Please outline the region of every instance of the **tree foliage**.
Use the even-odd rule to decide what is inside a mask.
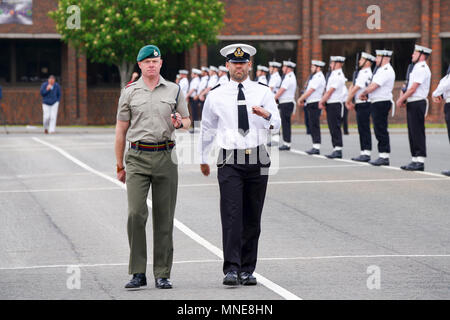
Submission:
[[[190,48],[197,43],[209,44],[215,41],[218,33],[223,26],[224,4],[218,0],[89,0],[77,0],[75,9],[72,0],[59,0],[57,10],[49,12],[50,17],[56,22],[56,29],[62,36],[63,42],[69,42],[75,47],[84,52],[91,61],[117,65],[122,76],[128,76],[132,71],[130,66],[134,66],[138,50],[143,46],[149,44],[157,45],[161,50],[164,57],[164,52],[181,52]],[[74,28],[72,20],[77,18],[79,12],[79,26]]]

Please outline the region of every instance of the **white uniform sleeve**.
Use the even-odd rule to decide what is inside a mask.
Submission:
[[[446,92],[450,90],[450,75],[448,75],[442,79],[441,80],[439,83],[438,87],[435,90],[432,95],[434,97],[438,97],[442,95]]]
[[[411,85],[413,83],[417,83],[422,84],[425,80],[427,76],[426,72],[422,71],[425,69],[419,70],[422,68],[420,67],[414,70],[411,75],[412,81],[410,81]]]
[[[281,88],[285,88],[283,89],[288,90],[291,85],[290,77],[288,77],[286,76],[282,82],[281,84]]]
[[[380,69],[373,77],[373,78],[372,82],[380,86],[380,87],[384,85],[387,82],[388,78]]]
[[[281,124],[281,120],[278,107],[277,106],[274,96],[273,92],[269,90],[266,91],[266,92],[263,99],[263,105],[262,105],[265,109],[271,113],[271,117],[270,121],[266,121],[266,126],[265,124],[266,129],[270,129],[271,126],[271,132],[277,132],[280,128]]]
[[[217,133],[218,121],[218,116],[214,112],[213,108],[211,108],[211,95],[207,95],[203,108],[202,115],[201,127],[198,146],[201,159],[201,164],[208,164],[208,155],[211,149],[212,144]]]
[[[307,90],[312,89],[316,90],[320,85],[321,83],[320,79],[321,80],[319,76],[314,76],[310,81],[308,85],[308,86]]]

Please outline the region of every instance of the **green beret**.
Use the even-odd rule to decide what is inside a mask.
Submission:
[[[137,62],[139,62],[147,58],[153,58],[160,57],[161,55],[159,48],[153,45],[146,45],[140,49],[137,58]]]

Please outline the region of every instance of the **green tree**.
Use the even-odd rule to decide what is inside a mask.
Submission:
[[[49,16],[55,21],[57,30],[62,36],[62,41],[70,44],[84,53],[90,61],[116,65],[119,69],[122,87],[129,80],[134,67],[138,50],[143,46],[149,44],[155,44],[161,49],[164,57],[164,52],[181,52],[190,48],[197,43],[209,44],[215,42],[217,35],[224,24],[223,19],[225,12],[223,1],[215,0],[84,0],[77,0],[75,7],[72,0],[59,0],[57,10],[49,12]]]

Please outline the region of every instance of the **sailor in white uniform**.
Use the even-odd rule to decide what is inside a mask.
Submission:
[[[407,115],[408,133],[412,162],[407,165],[401,166],[401,169],[408,171],[424,171],[424,164],[427,154],[426,149],[425,118],[427,114],[429,102],[427,98],[430,90],[431,72],[426,62],[432,51],[430,48],[424,47],[416,44],[412,57],[412,62],[408,70],[406,78],[406,83],[397,102],[397,107],[407,107]]]
[[[352,158],[353,161],[364,162],[369,162],[371,159],[371,155],[372,145],[370,123],[370,103],[367,101],[363,101],[359,98],[361,94],[367,86],[372,76],[372,72],[371,65],[375,62],[376,58],[372,55],[366,52],[362,52],[358,62],[358,67],[354,74],[353,83],[349,90],[348,96],[346,100],[346,107],[350,110],[355,109],[360,143],[360,156]]]
[[[326,86],[324,94],[319,103],[319,109],[326,109],[327,113],[327,120],[332,140],[333,152],[329,154],[325,156],[331,159],[338,158],[342,158],[343,141],[342,139],[341,124],[344,114],[344,104],[346,92],[345,83],[347,80],[343,72],[342,67],[345,61],[345,57],[341,56],[330,56],[330,68],[331,72],[326,80]]]
[[[192,68],[191,73],[191,80],[189,86],[189,90],[186,96],[186,99],[188,99],[191,110],[192,120],[192,129],[189,131],[194,134],[195,122],[200,120],[200,116],[198,108],[198,99],[194,98],[197,97],[198,88],[200,83],[200,77],[202,73],[202,71],[201,70],[196,68]]]
[[[179,81],[178,83],[180,87],[180,89],[183,93],[186,98],[187,95],[189,90],[188,71],[183,69],[181,70],[179,70]]]
[[[297,81],[294,72],[296,65],[295,63],[289,60],[290,61],[283,61],[283,70],[284,77],[280,87],[275,96],[275,100],[279,101],[278,107],[280,111],[281,123],[282,130],[283,144],[279,148],[280,151],[285,151],[290,150],[291,142],[291,117],[295,109],[295,95],[297,87]]]
[[[367,87],[360,95],[360,99],[363,101],[369,101],[371,104],[371,114],[374,127],[374,131],[378,144],[379,159],[369,161],[369,163],[375,166],[388,166],[390,163],[390,142],[388,128],[388,120],[389,112],[393,107],[392,114],[395,115],[395,106],[392,100],[393,98],[392,92],[395,81],[395,72],[390,63],[393,51],[387,50],[376,50],[376,67],[374,70],[373,75]]]
[[[256,82],[259,82],[263,84],[268,85],[267,76],[266,78],[268,71],[269,73],[269,68],[266,67],[261,65],[259,65],[257,66],[257,70],[256,77],[257,75]]]
[[[316,155],[320,154],[321,141],[320,122],[321,111],[318,106],[320,100],[325,89],[326,82],[325,77],[322,71],[326,64],[325,62],[317,60],[311,60],[311,74],[306,84],[302,94],[297,101],[297,104],[305,109],[307,115],[306,118],[308,119],[310,131],[311,134],[313,147],[305,153],[312,155]]]
[[[199,153],[201,157],[201,171],[206,176],[210,174],[208,155],[214,138],[220,148],[217,173],[220,190],[220,208],[222,227],[224,285],[256,285],[256,279],[253,275],[257,261],[258,241],[261,229],[261,218],[268,180],[267,170],[270,165],[269,156],[264,145],[270,130],[280,128],[280,119],[273,93],[267,86],[250,80],[248,74],[251,64],[250,57],[256,53],[256,48],[243,44],[225,46],[220,52],[227,60],[226,65],[230,72],[230,81],[211,90],[205,101],[199,144]]]
[[[229,81],[228,74],[228,69],[224,66],[219,66],[219,74],[218,72],[219,79],[218,83],[222,85],[223,84],[227,83]]]

